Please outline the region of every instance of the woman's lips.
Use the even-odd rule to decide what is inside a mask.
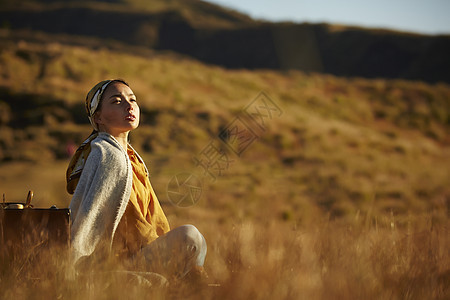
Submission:
[[[133,121],[137,118],[133,115],[131,114],[125,117],[127,118],[124,119],[131,121]]]

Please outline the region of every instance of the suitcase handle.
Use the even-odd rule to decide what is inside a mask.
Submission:
[[[32,199],[34,195],[34,193],[31,189],[28,193],[26,202],[24,207],[26,208],[30,208],[33,207],[31,204]]]
[[[6,198],[4,193],[3,196],[3,203],[0,203],[0,208],[4,208],[5,209],[7,208],[14,209],[33,208],[33,205],[31,204],[32,198],[33,200],[34,192],[31,190],[29,190],[26,201],[25,203],[16,203],[6,202]]]

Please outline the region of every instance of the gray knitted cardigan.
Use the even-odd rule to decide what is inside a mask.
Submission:
[[[86,161],[69,207],[71,211],[71,259],[74,264],[80,257],[91,255],[99,244],[105,242],[107,247],[111,248],[116,229],[124,213],[129,200],[132,186],[132,167],[127,153],[114,137],[102,131],[91,143],[91,151]]]

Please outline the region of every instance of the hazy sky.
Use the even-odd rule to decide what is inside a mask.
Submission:
[[[413,32],[432,34],[446,33],[450,35],[450,0],[206,0],[232,8],[250,15],[254,18],[275,21],[289,20],[288,21],[317,23],[322,22],[380,28],[385,28]]]

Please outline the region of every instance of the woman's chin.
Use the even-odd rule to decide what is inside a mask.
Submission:
[[[139,121],[134,121],[127,123],[123,128],[124,133],[126,131],[130,131],[135,129],[138,128],[139,124]]]
[[[131,126],[129,127],[133,128],[130,130],[133,130],[137,128],[138,128],[139,124],[139,122],[137,122],[130,124]]]

